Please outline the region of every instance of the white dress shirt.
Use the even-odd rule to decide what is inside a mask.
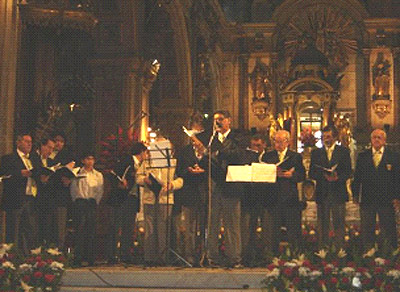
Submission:
[[[77,199],[88,199],[92,198],[95,199],[98,205],[103,195],[104,190],[104,186],[103,175],[98,171],[94,169],[92,171],[88,171],[83,168],[79,172],[79,174],[86,175],[86,177],[75,179],[72,182],[70,187],[72,200],[74,201]]]
[[[28,177],[27,180],[26,191],[26,195],[35,196],[37,195],[37,187],[36,182],[32,177]],[[32,162],[31,161],[29,157],[30,157],[30,155],[24,153],[18,149],[17,148],[17,152],[24,164],[26,169],[28,170],[32,170],[33,168]]]

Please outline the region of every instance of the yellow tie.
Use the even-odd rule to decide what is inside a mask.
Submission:
[[[329,148],[327,151],[327,155],[329,162],[332,158],[332,148]]]
[[[381,160],[381,151],[376,151],[378,152],[375,152],[373,156],[373,160],[375,168],[378,168],[379,165]]]
[[[279,152],[279,160],[281,163],[284,159],[284,152]]]
[[[27,178],[31,180],[31,191],[33,196],[36,197],[37,193],[37,188],[36,181],[32,178]],[[28,169],[28,170],[32,170],[33,168],[33,166],[30,159],[29,158],[29,154],[26,154],[22,157],[24,157],[25,162]]]
[[[222,144],[224,142],[225,138],[226,137],[222,134],[221,133],[218,137],[219,140]]]

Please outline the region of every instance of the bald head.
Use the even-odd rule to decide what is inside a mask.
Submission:
[[[284,151],[288,146],[289,144],[290,138],[290,134],[288,131],[284,130],[278,130],[275,135],[274,139],[274,143],[275,149],[276,150],[280,152]]]
[[[371,136],[371,144],[373,148],[377,151],[381,149],[386,143],[386,132],[381,129],[376,129],[372,131]]]

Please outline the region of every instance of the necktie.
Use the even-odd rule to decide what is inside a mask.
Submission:
[[[327,149],[327,157],[329,161],[332,159],[332,148],[328,148],[330,149]]]
[[[24,159],[26,166],[28,170],[32,170],[33,168],[32,164],[29,158],[29,154],[26,154],[22,157],[24,157]]]
[[[37,188],[36,181],[30,177],[28,178],[28,182],[30,179],[31,183],[31,192],[34,197],[36,197],[37,193]],[[26,166],[28,170],[32,170],[33,168],[33,166],[30,159],[29,158],[29,154],[28,154],[23,155],[23,156]]]
[[[225,136],[221,134],[217,136],[219,137],[218,138],[221,143],[223,143],[225,139]]]
[[[381,156],[382,152],[380,151],[376,151],[378,152],[375,152],[373,156],[373,160],[375,168],[378,168],[379,165],[381,160]]]
[[[279,160],[281,163],[284,159],[284,152],[279,152]]]

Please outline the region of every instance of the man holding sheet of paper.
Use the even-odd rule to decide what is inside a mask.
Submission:
[[[139,212],[140,202],[139,185],[143,185],[150,180],[141,172],[141,168],[144,161],[148,156],[148,149],[143,143],[137,142],[132,145],[130,154],[122,155],[112,173],[114,178],[112,181],[113,186],[113,190],[107,202],[112,206],[112,210],[109,237],[108,256],[109,263],[116,263],[118,250],[117,245],[120,241],[120,247],[121,261],[130,264],[133,260],[131,253],[132,243],[132,238],[134,230],[137,212]]]
[[[345,203],[348,199],[348,195],[346,181],[350,178],[351,172],[351,162],[350,153],[348,149],[342,146],[336,144],[338,133],[336,128],[332,126],[327,126],[322,129],[322,135],[323,147],[312,150],[309,176],[316,181],[316,192],[317,214],[317,219],[319,231],[319,242],[321,245],[327,242],[329,234],[330,220],[332,219],[335,237],[338,245],[343,243],[345,231]]]
[[[288,149],[290,138],[289,132],[284,130],[280,130],[276,132],[273,143],[275,149],[266,153],[262,158],[263,162],[276,165],[276,182],[270,185],[268,190],[269,194],[274,196],[273,200],[267,199],[263,202],[265,206],[263,219],[263,239],[267,255],[269,252],[278,253],[279,244],[281,239],[281,227],[286,227],[289,243],[296,245],[300,243],[301,237],[301,206],[298,195],[297,183],[305,180],[305,169],[303,165],[301,155]]]
[[[194,144],[198,152],[202,157],[198,163],[201,168],[208,170],[208,164],[210,154],[211,156],[211,189],[212,193],[211,202],[210,226],[208,242],[208,258],[211,266],[218,266],[223,265],[235,267],[240,266],[241,258],[240,213],[240,197],[242,193],[240,184],[232,182],[226,182],[226,178],[228,165],[237,165],[241,163],[241,158],[243,151],[239,148],[238,133],[231,129],[231,117],[229,111],[221,110],[214,113],[214,134],[210,137],[209,142],[210,148],[206,149],[205,145]],[[221,257],[219,250],[219,238],[221,223],[222,220],[225,232],[226,244],[225,258]]]

